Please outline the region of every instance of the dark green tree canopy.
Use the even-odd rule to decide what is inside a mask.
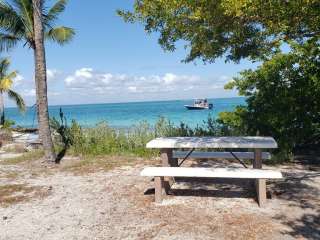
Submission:
[[[221,119],[234,125],[241,119],[240,123],[237,127],[241,127],[247,130],[248,134],[255,134],[258,130],[261,135],[270,135],[275,137],[282,149],[286,149],[291,151],[307,144],[314,144],[320,141],[320,46],[320,42],[308,42],[303,45],[292,45],[292,51],[286,54],[280,53],[274,55],[272,59],[264,62],[257,70],[247,70],[242,72],[240,77],[227,84],[225,88],[235,88],[239,90],[240,94],[247,97],[247,106],[244,108],[239,108],[231,115],[225,113],[221,114]]]
[[[316,0],[283,1],[275,0],[262,1],[258,0],[175,0],[167,1],[165,0],[136,0],[134,4],[134,9],[132,12],[126,11],[117,12],[128,22],[139,22],[143,24],[147,32],[160,32],[159,43],[166,50],[174,51],[177,41],[182,40],[186,42],[186,47],[189,51],[185,61],[189,62],[199,58],[205,61],[212,62],[218,57],[225,56],[227,60],[231,60],[236,62],[243,58],[257,59],[261,60],[265,59],[278,50],[282,43],[289,40],[303,41],[309,38],[315,37],[319,37],[320,29],[320,1]]]

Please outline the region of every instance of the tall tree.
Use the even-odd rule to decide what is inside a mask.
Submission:
[[[21,112],[25,112],[25,104],[23,99],[18,93],[13,90],[12,89],[13,82],[17,75],[17,71],[8,72],[8,67],[9,69],[10,62],[8,58],[2,58],[4,59],[0,59],[0,125],[3,125],[5,122],[4,100],[4,94],[7,93],[9,98],[13,100],[16,104],[18,108]]]
[[[46,62],[44,42],[44,35],[42,15],[43,4],[43,0],[33,0],[33,5],[34,43],[35,74],[36,88],[37,103],[38,111],[38,118],[39,132],[42,143],[45,150],[45,156],[48,161],[56,161],[56,156],[52,139],[51,134],[49,123],[48,103],[47,94],[47,85]]]
[[[45,0],[11,0],[10,3],[5,1],[0,1],[0,50],[7,50],[11,48],[21,41],[34,51],[36,92],[38,111],[39,134],[43,144],[46,159],[51,162],[55,161],[56,156],[54,152],[49,125],[48,103],[47,96],[46,62],[44,39],[48,39],[56,42],[62,45],[63,44],[69,42],[73,37],[75,33],[73,29],[63,26],[54,27],[59,15],[59,14],[63,12],[67,4],[67,0],[59,0],[50,8],[44,7]]]

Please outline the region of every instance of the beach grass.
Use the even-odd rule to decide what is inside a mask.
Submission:
[[[145,121],[143,121],[127,129],[118,129],[110,127],[106,122],[102,122],[91,128],[82,128],[74,119],[70,126],[63,125],[63,122],[59,123],[56,119],[52,125],[58,134],[56,134],[55,141],[58,150],[66,147],[68,154],[79,156],[98,156],[113,155],[124,156],[153,157],[159,155],[159,151],[145,148],[147,142],[157,137],[188,136],[221,136],[231,134],[225,128],[214,119],[210,117],[202,124],[194,128],[190,127],[184,123],[181,123],[177,126],[173,124],[165,118],[160,118],[154,126]]]

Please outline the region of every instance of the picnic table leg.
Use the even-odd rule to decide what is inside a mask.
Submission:
[[[173,158],[173,153],[172,149],[161,149],[161,154],[162,164],[164,167],[168,167],[169,166],[174,167],[178,166],[178,160],[177,158]]]
[[[162,201],[163,185],[163,181],[164,183],[163,179],[165,178],[161,177],[156,177],[154,178],[155,186],[155,202],[157,203],[161,203]]]
[[[161,149],[161,154],[162,166],[165,167],[173,167],[174,165],[174,161],[172,157],[172,149]],[[167,194],[169,190],[171,185],[173,184],[173,178],[171,177],[165,177],[164,180],[164,185],[165,191]]]
[[[264,207],[263,206],[266,202],[266,180],[264,179],[258,179],[256,180],[255,181],[255,185],[257,196],[258,203],[260,207]],[[261,149],[255,149],[254,155],[253,168],[260,169],[262,168],[262,153]]]

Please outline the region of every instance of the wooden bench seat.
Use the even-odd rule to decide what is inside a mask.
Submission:
[[[253,169],[237,168],[197,168],[175,167],[149,167],[142,170],[141,176],[155,177],[155,201],[159,203],[162,201],[162,197],[164,186],[164,177],[187,177],[210,178],[220,178],[251,179],[255,179],[259,180],[256,185],[257,191],[258,202],[261,207],[264,202],[266,194],[266,188],[265,179],[277,179],[282,178],[281,172],[272,170]]]
[[[197,151],[193,151],[189,156],[189,158],[200,159],[215,159],[219,158],[224,159],[234,159],[234,156],[229,152],[207,152]],[[254,159],[254,152],[233,152],[234,155],[240,159]],[[173,151],[173,158],[179,159],[184,158],[188,155],[189,151]],[[267,159],[271,159],[271,154],[268,152],[262,152],[262,159],[266,160]]]

